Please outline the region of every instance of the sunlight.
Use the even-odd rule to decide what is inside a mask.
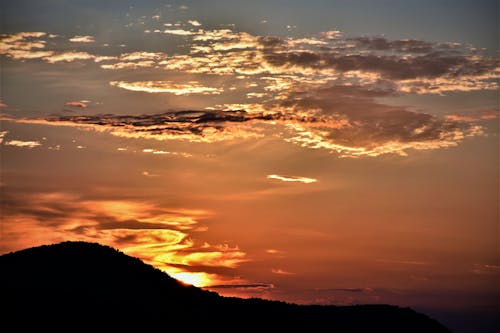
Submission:
[[[196,287],[201,287],[206,286],[211,284],[211,279],[210,281],[209,275],[203,272],[186,272],[170,273],[169,271],[169,275],[170,275],[174,278],[186,284],[192,285]]]

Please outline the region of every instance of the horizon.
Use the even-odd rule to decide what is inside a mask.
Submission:
[[[471,332],[480,325],[493,333],[500,310],[499,131],[498,1],[467,1],[367,1],[226,1],[98,1],[68,0],[39,3],[21,0],[1,4],[0,170],[1,228],[0,254],[35,246],[69,240],[97,242],[138,258],[177,279],[227,296],[256,297],[295,303],[343,305],[381,303],[408,306],[439,320],[456,332]]]

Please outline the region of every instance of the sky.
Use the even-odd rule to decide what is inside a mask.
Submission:
[[[182,281],[230,296],[259,297],[303,304],[334,304],[385,303],[412,307],[441,321],[458,332],[495,331],[500,310],[499,143],[498,1],[319,1],[83,1],[55,0],[39,2],[20,0],[1,3],[0,46],[1,71],[0,104],[0,196],[1,202],[0,253],[68,240],[85,240],[110,245],[151,264]]]

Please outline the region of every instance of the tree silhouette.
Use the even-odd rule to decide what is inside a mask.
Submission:
[[[132,331],[140,332],[203,329],[208,331],[229,332],[256,330],[269,331],[344,332],[450,332],[444,326],[422,314],[417,313],[411,309],[386,305],[324,306],[317,305],[303,306],[259,299],[243,299],[231,297],[222,297],[215,293],[184,285],[161,271],[136,259],[111,248],[94,243],[76,242],[65,242],[59,244],[36,247],[0,256],[0,286],[1,304],[0,331],[7,332],[6,327],[21,332]]]

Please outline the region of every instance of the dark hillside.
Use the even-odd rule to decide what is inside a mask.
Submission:
[[[25,332],[124,331],[162,331],[203,329],[212,332],[233,332],[255,330],[301,331],[342,332],[449,332],[446,328],[428,317],[409,309],[386,305],[363,305],[346,307],[324,306],[302,306],[258,299],[224,298],[215,293],[184,285],[155,268],[109,247],[93,243],[75,242],[66,242],[59,244],[32,248],[0,256],[0,287],[1,303],[0,330],[4,332]]]

